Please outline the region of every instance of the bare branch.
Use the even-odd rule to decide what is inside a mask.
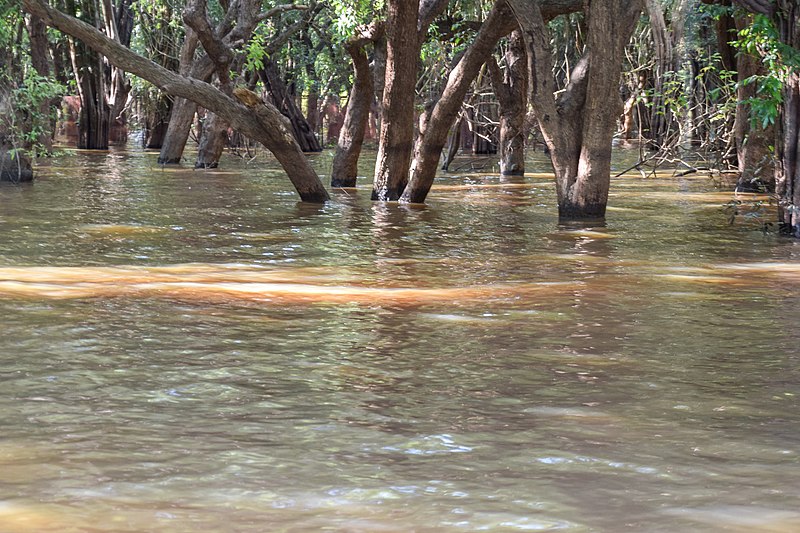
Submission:
[[[256,18],[259,22],[272,17],[278,14],[293,10],[308,10],[312,8],[306,5],[296,4],[282,4],[284,5],[279,5],[259,14]]]

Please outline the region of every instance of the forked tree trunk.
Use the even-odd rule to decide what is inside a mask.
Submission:
[[[448,77],[448,81],[442,94],[431,113],[424,136],[417,138],[410,180],[400,201],[412,203],[423,203],[433,183],[442,151],[448,137],[448,133],[456,119],[471,85],[483,65],[490,57],[498,40],[518,27],[513,12],[505,0],[497,0],[472,43]],[[556,0],[542,2],[541,12],[546,20],[562,14],[573,12],[581,8],[583,0]]]
[[[373,99],[373,80],[368,57],[364,48],[370,40],[364,39],[353,39],[345,45],[348,52],[352,56],[355,80],[351,90],[347,105],[343,127],[340,133],[333,162],[331,176],[331,187],[356,187],[358,161],[368,123]]]
[[[588,7],[588,33],[586,51],[576,66],[565,90],[555,99],[549,33],[538,4],[522,0],[509,0],[522,31],[528,57],[530,81],[529,85],[530,99],[549,149],[556,176],[559,216],[562,221],[604,219],[609,192],[612,139],[622,104],[619,95],[619,82],[624,48],[628,41],[641,11],[641,2],[637,0],[592,0]]]

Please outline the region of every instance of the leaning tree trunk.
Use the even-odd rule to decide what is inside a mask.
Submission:
[[[552,60],[549,33],[538,4],[522,0],[509,0],[521,28],[527,51],[529,67],[529,96],[551,154],[551,158],[556,176],[559,217],[562,221],[604,219],[609,192],[612,139],[622,106],[619,94],[619,78],[621,73],[623,53],[641,11],[641,1],[610,0],[602,2],[594,0],[588,6],[588,33],[586,50],[576,66],[567,87],[556,100],[552,75]]]
[[[91,26],[52,8],[42,0],[22,0],[23,7],[27,12],[39,16],[49,25],[79,39],[107,58],[109,62],[130,73],[146,79],[169,94],[190,99],[209,110],[229,119],[232,126],[249,137],[260,142],[272,152],[285,171],[303,201],[312,202],[323,202],[329,200],[329,196],[314,170],[291,135],[288,122],[274,107],[264,102],[254,93],[244,90],[234,90],[235,100],[205,82],[185,77],[160,66],[113,41]]]
[[[344,123],[340,133],[333,162],[331,176],[331,187],[356,187],[358,163],[369,119],[373,96],[373,80],[368,57],[364,48],[370,40],[365,38],[349,40],[345,46],[353,61],[354,73],[355,80],[351,90],[346,109]]]
[[[450,74],[444,90],[432,111],[424,133],[417,140],[411,178],[402,196],[402,201],[412,203],[423,203],[433,183],[441,154],[451,128],[457,117],[472,82],[478,74],[483,64],[489,59],[494,48],[499,39],[511,32],[516,25],[512,12],[505,2],[497,2],[485,20],[474,40]]]

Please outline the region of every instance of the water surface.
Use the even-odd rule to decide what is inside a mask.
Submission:
[[[615,179],[605,227],[557,226],[553,183],[544,161],[534,157],[526,179],[504,180],[491,168],[445,175],[437,181],[426,207],[371,204],[369,186],[338,192],[327,206],[303,206],[273,163],[228,160],[218,172],[158,167],[154,152],[70,153],[42,167],[33,186],[0,185],[0,381],[0,531],[74,532],[318,531],[387,532],[530,531],[619,532],[799,531],[800,525],[799,337],[800,247],[760,230],[775,214],[748,195],[733,226],[723,206],[734,198],[702,176]],[[325,173],[330,160],[323,154],[315,163]]]

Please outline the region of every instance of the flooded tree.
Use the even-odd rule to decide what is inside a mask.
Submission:
[[[553,63],[549,33],[539,4],[522,0],[509,0],[521,29],[526,48],[528,63],[530,99],[546,142],[550,150],[557,183],[559,218],[566,220],[601,219],[605,216],[609,190],[612,138],[623,107],[618,90],[622,66],[623,52],[641,12],[642,4],[638,0],[628,1],[590,2],[586,15],[588,19],[588,34],[584,54],[572,70],[569,83],[560,94],[556,94],[552,75]]]

